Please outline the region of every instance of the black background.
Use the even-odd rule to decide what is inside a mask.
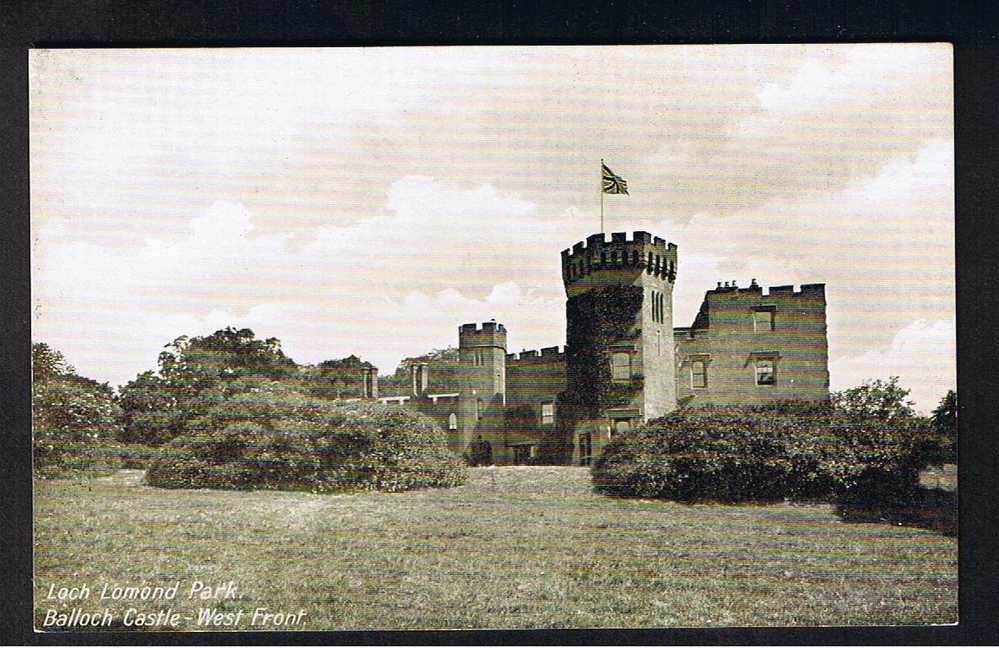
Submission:
[[[978,644],[999,642],[999,580],[995,567],[999,465],[997,461],[999,374],[997,313],[999,309],[997,160],[999,149],[996,115],[999,110],[997,20],[999,8],[989,1],[963,3],[922,0],[867,3],[828,0],[806,3],[770,0],[738,2],[476,2],[453,6],[413,2],[223,1],[40,1],[7,1],[0,5],[0,252],[0,452],[4,580],[0,594],[0,641],[34,644],[324,644],[507,644]],[[958,626],[882,628],[750,628],[646,630],[139,634],[119,633],[33,633],[31,625],[30,314],[27,49],[33,47],[304,46],[418,45],[890,42],[895,41],[950,42],[954,44],[958,351],[958,391],[960,395],[960,622]]]

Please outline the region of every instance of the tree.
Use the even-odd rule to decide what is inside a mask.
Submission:
[[[949,390],[946,395],[942,398],[937,408],[932,411],[931,420],[935,431],[952,443],[957,441],[958,427],[958,408],[957,395],[955,390]]]
[[[121,411],[115,402],[113,391],[109,385],[76,375],[61,375],[33,383],[32,388],[32,426],[35,443],[75,441],[90,441],[115,438],[120,430],[118,419]]]
[[[75,373],[75,369],[66,360],[62,353],[53,349],[47,344],[42,342],[32,344],[32,371],[33,381],[45,380],[53,377],[71,375]]]
[[[374,365],[361,359],[355,355],[351,355],[345,358],[325,361],[318,364],[309,380],[311,386],[310,391],[318,396],[339,398],[343,396],[363,396],[363,381],[368,370],[374,369]]]
[[[179,435],[188,423],[221,399],[254,390],[277,381],[289,381],[297,377],[298,367],[283,352],[278,338],[258,340],[252,330],[229,327],[203,337],[177,337],[158,357],[159,372],[146,371],[122,388],[120,400],[124,412],[125,436],[128,440],[153,444],[163,443]]]
[[[122,409],[122,419],[123,429],[121,435],[122,440],[129,443],[143,443],[155,445],[168,441],[180,433],[185,419],[180,415],[176,397],[170,383],[152,371],[145,371],[119,389],[119,403]]]
[[[48,469],[53,466],[83,468],[90,468],[101,465],[107,458],[107,441],[114,441],[120,432],[120,409],[116,403],[113,390],[109,385],[76,374],[74,369],[66,360],[63,354],[44,343],[34,343],[32,347],[32,425],[33,459],[37,467]]]
[[[252,330],[227,327],[205,337],[178,337],[159,357],[160,376],[171,383],[198,390],[210,387],[231,387],[237,392],[253,381],[271,381],[289,377],[296,369],[295,363],[282,352],[279,339],[256,340]]]
[[[401,395],[408,394],[411,389],[411,376],[410,372],[413,365],[425,364],[429,365],[430,379],[430,389],[436,392],[451,392],[458,391],[463,387],[459,365],[459,351],[454,345],[442,348],[434,349],[424,354],[403,359],[392,375],[383,375],[379,377],[379,392],[385,395]]]
[[[432,350],[423,356],[409,360],[430,360],[453,361],[457,361],[459,358],[459,350],[453,346],[448,346],[446,347]]]
[[[863,416],[871,416],[883,419],[890,419],[915,416],[914,402],[907,399],[911,391],[900,386],[898,376],[891,376],[887,381],[880,379],[865,382],[860,386],[833,393],[830,399],[835,408],[847,414]]]

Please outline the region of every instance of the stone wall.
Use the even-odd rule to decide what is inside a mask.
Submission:
[[[753,405],[778,400],[827,400],[829,395],[828,348],[826,329],[826,306],[824,284],[806,284],[796,293],[792,286],[771,287],[767,293],[754,282],[748,289],[727,285],[708,291],[693,325],[688,328],[675,328],[677,374],[676,389],[678,403],[682,406],[729,405]],[[772,384],[758,384],[758,364],[766,375],[765,361],[773,362]]]

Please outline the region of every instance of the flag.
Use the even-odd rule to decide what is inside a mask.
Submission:
[[[602,162],[602,193],[611,194],[624,194],[628,196],[627,181],[615,174]]]

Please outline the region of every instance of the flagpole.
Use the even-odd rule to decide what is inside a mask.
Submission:
[[[601,157],[600,181],[599,185],[601,204],[601,208],[600,231],[602,235],[604,232],[604,201],[603,194],[604,196],[603,185],[603,171],[604,161]]]

